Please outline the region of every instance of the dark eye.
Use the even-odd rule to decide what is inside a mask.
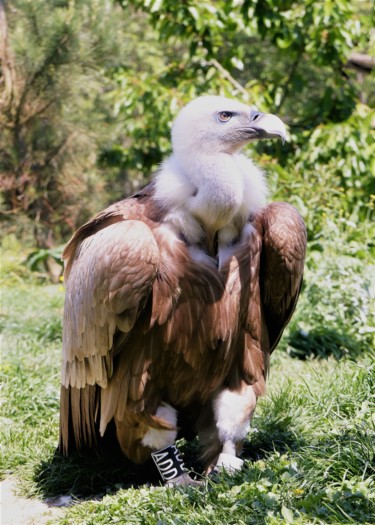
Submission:
[[[232,118],[233,114],[232,112],[225,111],[218,113],[218,118],[220,122],[227,122]]]

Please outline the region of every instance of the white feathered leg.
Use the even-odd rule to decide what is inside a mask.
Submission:
[[[164,403],[158,407],[155,415],[164,420],[172,426],[174,430],[160,430],[149,427],[149,429],[142,439],[142,445],[155,450],[159,450],[175,443],[177,435],[177,411],[170,405]]]
[[[244,440],[250,428],[250,421],[256,406],[257,399],[252,386],[244,384],[240,390],[231,391],[225,388],[217,394],[213,401],[213,408],[217,434],[218,439],[223,447],[215,465],[219,469],[224,469],[230,472],[234,472],[242,468],[243,462],[237,455],[240,451]]]

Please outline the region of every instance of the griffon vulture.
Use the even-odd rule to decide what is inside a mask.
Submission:
[[[175,444],[178,429],[187,427],[198,436],[207,470],[224,468],[231,471],[241,468],[242,461],[238,456],[259,396],[264,393],[269,359],[293,313],[301,287],[306,243],[305,226],[299,213],[287,203],[266,204],[267,188],[262,172],[240,151],[244,145],[255,139],[286,137],[286,130],[280,119],[233,100],[207,95],[190,102],[177,116],[172,129],[173,152],[163,163],[150,184],[133,196],[110,206],[81,227],[70,240],[64,251],[66,291],[64,316],[60,438],[60,448],[65,455],[71,450],[96,446],[98,435],[103,436],[110,422],[114,422],[117,440],[124,455],[138,465],[152,457],[164,481],[183,485],[190,482]]]

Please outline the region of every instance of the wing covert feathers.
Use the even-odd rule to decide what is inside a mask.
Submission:
[[[156,274],[159,261],[159,251],[151,231],[147,225],[140,221],[130,220],[111,224],[82,241],[77,248],[67,282],[64,316],[62,386],[68,387],[83,388],[87,385],[98,385],[105,389],[108,379],[112,376],[113,354],[113,340],[116,329],[126,333],[131,330],[140,311],[148,298]]]

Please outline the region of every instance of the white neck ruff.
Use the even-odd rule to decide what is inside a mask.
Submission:
[[[254,165],[250,159],[239,153],[233,154],[220,153],[214,156],[210,155],[181,159],[175,155],[171,155],[162,165],[156,177],[155,199],[164,207],[169,210],[164,220],[179,233],[183,234],[190,243],[195,243],[200,240],[205,230],[211,234],[218,232],[222,245],[230,242],[239,234],[251,213],[256,213],[266,204],[267,188],[262,171]]]

